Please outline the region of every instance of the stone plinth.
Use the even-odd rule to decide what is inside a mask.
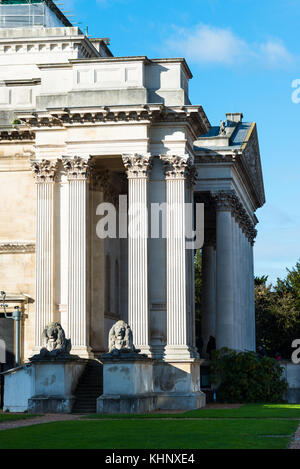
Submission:
[[[103,366],[103,380],[104,390],[103,395],[98,398],[97,403],[97,412],[105,414],[122,413],[144,413],[153,411],[156,406],[156,397],[153,391],[153,360],[145,358],[131,358],[127,358],[105,359],[101,359]]]
[[[196,361],[174,362],[157,362],[154,367],[154,391],[157,397],[157,409],[168,410],[190,410],[204,407],[206,403],[205,395],[200,388],[200,365],[203,360],[194,360]]]
[[[5,384],[4,389],[4,411],[17,412],[44,413],[71,413],[74,402],[74,393],[80,377],[83,372],[87,362],[86,360],[70,360],[66,361],[53,361],[33,362],[4,373]]]

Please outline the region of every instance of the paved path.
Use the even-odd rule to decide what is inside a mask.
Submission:
[[[67,414],[46,414],[43,416],[30,418],[22,420],[0,422],[0,431],[5,430],[24,427],[41,424],[54,422],[61,421],[67,421],[76,420],[80,419],[81,415]]]

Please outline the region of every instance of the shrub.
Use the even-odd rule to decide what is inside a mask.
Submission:
[[[272,358],[266,356],[262,357],[253,352],[238,352],[224,348],[214,352],[211,365],[211,377],[212,383],[217,387],[217,400],[220,402],[235,403],[268,402],[270,403],[282,401],[284,394],[287,390],[288,386],[286,380],[282,378],[283,369],[278,361]]]
[[[12,125],[20,125],[21,123],[22,122],[18,119],[14,119],[12,122]]]

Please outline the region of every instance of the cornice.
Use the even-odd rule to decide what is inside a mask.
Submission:
[[[30,142],[30,143],[35,140],[35,132],[24,128],[13,127],[11,128],[0,129],[0,142],[2,143],[23,142]]]
[[[89,125],[87,126],[100,125],[109,122],[145,122],[152,124],[164,122],[173,123],[180,122],[184,123],[186,122],[192,125],[196,133],[201,134],[206,132],[210,129],[210,124],[201,106],[174,106],[168,107],[158,104],[151,105],[145,104],[146,105],[118,106],[97,106],[78,108],[63,108],[57,109],[53,108],[49,108],[45,111],[35,112],[19,112],[18,117],[27,127],[33,130],[37,130],[44,128],[78,126]]]

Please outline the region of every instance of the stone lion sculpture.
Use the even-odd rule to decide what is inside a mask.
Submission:
[[[109,353],[113,353],[116,349],[117,351],[138,352],[133,344],[133,336],[132,331],[129,325],[120,319],[112,328],[109,333]]]
[[[48,325],[44,330],[42,335],[46,342],[46,350],[50,353],[54,352],[57,353],[70,353],[71,349],[71,340],[65,338],[65,333],[60,323],[54,322]]]
[[[46,346],[41,349],[39,355],[35,355],[32,359],[34,360],[52,358],[66,358],[70,356],[71,346],[71,339],[65,339],[65,333],[60,323],[56,322],[52,322],[45,328],[42,335],[44,340],[46,341]]]

